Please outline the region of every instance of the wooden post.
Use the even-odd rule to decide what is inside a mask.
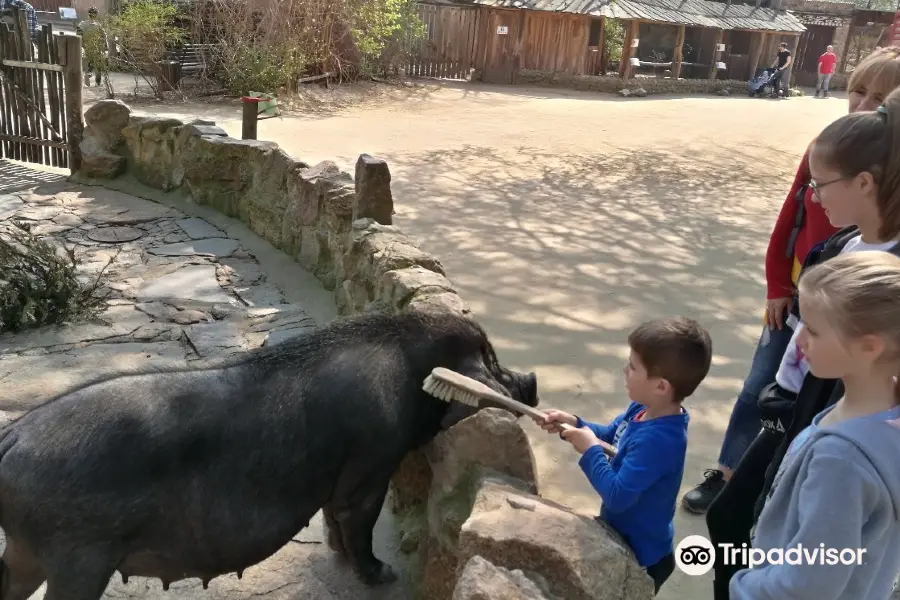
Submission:
[[[843,48],[840,54],[840,61],[836,73],[844,73],[845,71],[847,58],[849,53],[850,44],[853,37],[854,29],[852,19],[849,27]]]
[[[718,45],[722,43],[724,32],[722,29],[716,29],[716,36],[711,57],[711,63],[709,73],[709,79],[712,80],[716,79],[717,73],[717,65],[719,54]]]
[[[685,39],[686,27],[683,25],[679,25],[677,29],[676,41],[672,61],[672,78],[676,80],[680,77],[680,72],[682,67],[683,59],[682,55],[683,51],[683,46]]]
[[[84,132],[82,91],[83,85],[82,62],[82,40],[80,36],[74,35],[58,36],[57,43],[60,47],[60,56],[63,60],[67,131],[67,142],[69,154],[69,170],[73,174],[80,170],[82,165],[82,155],[80,147]]]
[[[757,32],[752,34],[751,39],[751,46],[749,60],[749,73],[747,76],[747,80],[754,77],[759,66],[762,51],[766,44],[768,34],[764,32]]]
[[[626,31],[625,39],[623,43],[622,54],[619,72],[621,77],[626,80],[630,78],[633,70],[630,63],[633,52],[632,45],[634,39],[638,39],[640,22],[636,20],[631,20]]]
[[[243,106],[242,117],[242,140],[256,140],[258,128],[259,98],[242,97]]]
[[[787,83],[788,90],[792,84],[794,64],[798,64],[797,52],[800,36],[798,35],[794,35],[789,43],[789,49],[791,53],[792,61],[791,65],[787,67],[786,72],[783,78]]]

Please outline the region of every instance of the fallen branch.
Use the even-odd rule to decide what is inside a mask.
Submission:
[[[301,84],[308,83],[330,78],[334,76],[334,72],[328,72],[323,74],[305,77],[298,79],[298,85]]]

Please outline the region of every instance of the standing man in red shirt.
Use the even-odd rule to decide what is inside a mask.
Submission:
[[[820,91],[826,99],[829,95],[829,84],[835,69],[837,58],[833,51],[833,45],[828,45],[825,52],[820,57],[818,61],[818,80],[815,97],[819,97]]]

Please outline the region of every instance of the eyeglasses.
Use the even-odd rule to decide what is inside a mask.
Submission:
[[[845,181],[851,178],[845,177],[841,177],[821,184],[813,180],[810,181],[809,186],[811,190],[812,188],[814,194],[817,199],[821,200],[820,191],[823,188],[827,186],[840,181]]]

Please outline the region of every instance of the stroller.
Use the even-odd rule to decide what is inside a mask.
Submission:
[[[748,82],[748,92],[750,97],[767,97],[775,94],[776,72],[775,68],[770,67],[765,69],[760,70],[755,77]]]

